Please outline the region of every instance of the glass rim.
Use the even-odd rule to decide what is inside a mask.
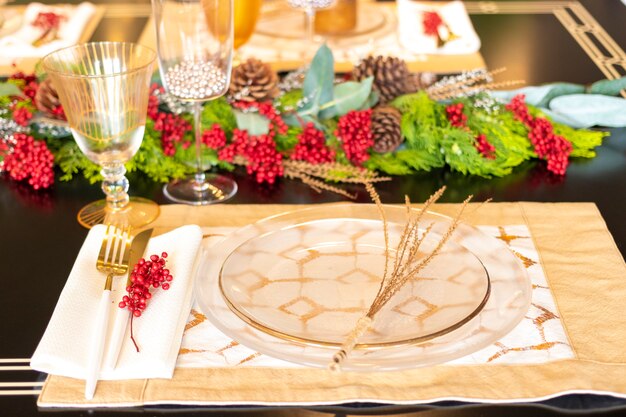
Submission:
[[[70,78],[84,79],[117,77],[118,76],[130,74],[141,71],[154,64],[157,58],[157,54],[155,50],[145,45],[133,42],[103,41],[99,42],[89,42],[76,44],[58,49],[44,56],[41,60],[42,65],[46,73],[53,73],[63,77]],[[152,58],[146,63],[130,70],[97,75],[95,74],[71,74],[51,68],[47,62],[48,58],[58,53],[73,49],[83,48],[89,45],[132,45],[148,51],[152,54]]]

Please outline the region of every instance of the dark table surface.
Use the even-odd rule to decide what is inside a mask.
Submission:
[[[78,179],[68,182],[57,181],[50,191],[34,192],[22,185],[0,179],[0,359],[30,358],[43,332],[87,231],[75,221],[76,212],[85,204],[102,197],[99,187]],[[626,208],[626,129],[613,129],[594,160],[573,160],[565,178],[550,176],[541,163],[529,163],[519,167],[509,176],[497,180],[464,176],[444,170],[396,178],[379,186],[382,201],[390,203],[402,202],[406,193],[414,201],[422,201],[443,184],[449,187],[442,201],[459,202],[472,192],[478,201],[490,198],[496,201],[593,202],[597,204],[622,254],[626,254],[626,223],[623,218]],[[529,84],[557,81],[589,83],[604,77],[596,62],[592,60],[552,14],[528,13],[472,14],[472,20],[482,41],[481,51],[489,68],[509,67],[508,79],[524,78]],[[346,407],[282,408],[189,408],[171,407],[110,410],[61,410],[61,415],[121,415],[138,413],[149,415],[173,414],[198,415],[358,415],[483,416],[626,415],[626,401],[608,396],[586,395],[567,395],[539,403],[493,405],[446,402],[419,406],[395,406],[353,405]],[[257,185],[240,170],[231,174],[239,184],[239,192],[228,204],[261,203],[294,203],[298,204],[339,201],[344,198],[327,192],[319,194],[301,183],[283,180],[271,187]],[[626,46],[626,6],[618,0],[589,0],[580,2],[622,49]],[[94,40],[113,39],[137,40],[146,21],[146,16],[129,17],[135,24],[120,24],[119,18],[107,14],[94,34]],[[0,416],[30,416],[51,411],[36,409],[36,395],[2,395],[7,389],[0,384]],[[159,185],[139,176],[130,176],[132,194],[151,198],[162,204],[167,204]],[[0,381],[22,382],[43,381],[46,376],[33,371],[1,370]],[[359,202],[368,202],[368,196],[356,187]],[[626,67],[622,66],[620,75],[626,75]]]

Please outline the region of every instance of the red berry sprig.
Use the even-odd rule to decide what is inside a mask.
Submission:
[[[547,169],[554,174],[561,175],[565,175],[569,161],[569,156],[572,150],[572,144],[563,137],[555,134],[553,126],[548,119],[539,117],[533,117],[530,113],[523,94],[518,94],[505,107],[513,113],[515,118],[525,124],[529,130],[528,137],[531,142],[538,157],[547,160]]]
[[[52,12],[40,12],[32,23],[32,27],[33,26],[42,30],[43,31],[58,30],[61,22],[67,18],[63,15]]]
[[[490,159],[495,159],[495,147],[489,142],[484,134],[480,134],[475,138],[476,142],[475,146],[477,149],[485,158]]]
[[[347,158],[356,165],[360,166],[370,158],[369,150],[374,144],[373,135],[371,131],[371,117],[372,109],[358,111],[351,111],[340,118],[335,135],[340,139]]]
[[[139,348],[134,337],[133,330],[133,318],[140,317],[147,306],[148,300],[153,296],[149,288],[161,288],[164,290],[168,290],[173,277],[168,269],[165,268],[166,260],[168,256],[167,252],[162,252],[161,256],[154,254],[147,259],[141,258],[134,267],[130,275],[130,280],[131,284],[126,288],[128,295],[124,296],[119,304],[119,308],[127,309],[132,313],[131,318],[131,338],[138,353]]]
[[[439,36],[439,28],[443,25],[443,20],[441,16],[437,12],[433,11],[427,11],[423,13],[422,22],[423,30],[426,35],[431,36]]]
[[[464,107],[464,103],[458,103],[454,104],[446,105],[446,114],[448,119],[453,127],[459,128],[470,132],[467,122],[468,118],[463,111]],[[495,148],[487,139],[486,135],[481,133],[475,137],[475,141],[474,145],[478,152],[488,159],[495,159]]]
[[[314,164],[318,164],[332,162],[335,157],[335,151],[327,146],[324,133],[316,129],[313,123],[307,123],[302,133],[297,136],[298,141],[291,155],[291,159],[305,161]]]
[[[28,108],[20,106],[16,106],[13,112],[12,117],[15,122],[19,125],[25,127],[29,125],[31,119],[32,119],[33,115],[28,109]]]
[[[446,106],[446,114],[449,121],[452,126],[460,128],[467,126],[467,117],[463,111],[464,107],[464,103],[459,103],[455,104],[451,104]]]
[[[7,172],[10,178],[16,181],[28,180],[28,184],[36,190],[44,188],[48,188],[54,183],[54,173],[53,169],[54,157],[43,141],[36,140],[31,136],[21,133],[16,133],[11,140],[7,138],[0,140],[0,172]]]

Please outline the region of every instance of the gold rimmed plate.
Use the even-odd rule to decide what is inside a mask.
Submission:
[[[263,277],[238,283],[228,290],[223,285],[220,291],[220,277],[232,267],[245,268],[243,256],[250,249],[260,258],[250,264],[261,270],[267,255],[281,252],[280,244],[291,260],[285,258],[282,267],[275,257],[267,271],[277,268],[275,279],[302,263],[315,250],[320,251],[329,245],[334,252],[352,240],[328,240],[329,230],[334,234],[337,224],[354,223],[350,227],[362,229],[364,224],[372,226],[371,241],[361,240],[357,248],[375,259],[381,256],[380,239],[373,236],[383,236],[377,208],[373,205],[355,204],[335,204],[304,209],[271,217],[235,231],[205,253],[198,269],[195,291],[198,304],[209,320],[221,331],[236,341],[259,352],[284,360],[317,367],[326,367],[337,349],[336,344],[342,335],[334,335],[338,328],[331,314],[315,325],[320,329],[324,324],[331,330],[322,337],[315,337],[313,342],[271,333],[254,325],[248,317],[232,308],[235,293],[244,308],[250,309],[248,292],[267,286]],[[457,313],[456,319],[438,320],[440,333],[433,327],[422,327],[423,333],[415,332],[416,340],[410,343],[411,337],[396,337],[390,332],[384,341],[376,339],[377,326],[386,326],[385,317],[397,326],[401,322],[399,318],[389,319],[389,311],[400,311],[402,302],[411,307],[405,319],[418,327],[416,317],[424,312],[427,304],[406,302],[412,295],[421,296],[426,289],[420,287],[428,280],[417,280],[401,290],[407,292],[378,316],[374,330],[353,353],[342,369],[356,371],[398,370],[441,363],[468,355],[497,341],[514,328],[525,315],[530,304],[531,286],[525,269],[521,263],[502,242],[462,223],[456,230],[447,256],[459,254],[467,260],[474,256],[478,261],[468,261],[471,269],[477,271],[480,264],[486,271],[489,295],[482,307],[478,301],[486,284],[476,284],[475,290],[466,285],[466,291],[477,291],[471,299],[476,306],[477,315]],[[285,333],[302,332],[300,316],[315,317],[320,308],[298,297],[299,288],[295,287],[266,292],[264,297],[270,315],[278,307],[290,312],[294,319],[292,330],[286,331],[281,323],[279,330]],[[305,244],[299,249],[284,242],[283,233],[301,234],[308,226],[312,227],[309,238],[317,233],[323,237],[325,245]],[[434,239],[445,233],[450,224],[450,218],[425,212],[422,225],[434,224],[431,232]],[[402,224],[405,217],[405,208],[385,205],[386,216],[390,224]],[[245,313],[264,326],[277,324],[254,310]],[[330,270],[329,275],[342,275],[337,262],[331,262],[319,271]],[[319,304],[335,290],[320,290]],[[453,270],[440,274],[439,279],[448,281]],[[379,274],[373,267],[362,278]],[[422,278],[437,277],[424,271]],[[334,285],[331,280],[321,285]],[[366,302],[364,293],[358,297]],[[381,234],[373,233],[377,227]]]
[[[219,276],[219,288],[229,308],[248,324],[273,336],[298,343],[339,347],[351,331],[359,317],[365,314],[380,287],[386,260],[392,266],[396,257],[394,248],[402,235],[403,224],[389,221],[390,256],[386,259],[382,221],[375,219],[336,218],[323,219],[282,227],[281,218],[276,218],[277,229],[246,241],[235,249],[224,262]],[[428,266],[402,288],[378,315],[379,319],[362,338],[358,348],[369,349],[422,342],[443,335],[465,324],[479,313],[489,297],[490,287],[488,273],[478,258],[460,245],[449,242]],[[428,234],[420,248],[421,255],[425,256],[437,246],[440,236]],[[263,225],[272,229],[274,221],[270,220]]]

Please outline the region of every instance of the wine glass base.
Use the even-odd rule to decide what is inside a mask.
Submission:
[[[192,177],[180,180],[175,180],[165,185],[163,189],[164,194],[169,200],[179,203],[191,205],[206,205],[220,203],[229,199],[236,194],[238,188],[236,182],[231,179],[221,175],[215,174],[206,174],[204,183],[199,183]]]
[[[93,202],[82,208],[77,215],[78,222],[86,228],[90,228],[98,224],[111,224],[128,225],[134,228],[140,228],[152,222],[158,217],[160,210],[159,205],[150,200],[139,197],[130,197],[130,201],[128,205],[122,209],[116,210],[110,208],[104,199]]]

